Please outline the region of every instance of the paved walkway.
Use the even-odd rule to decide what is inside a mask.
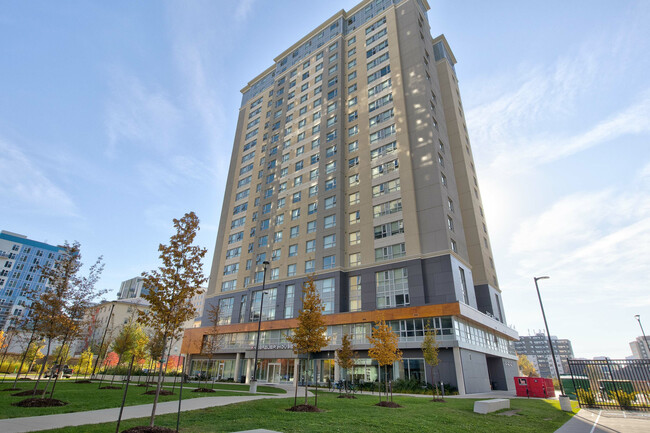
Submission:
[[[112,408],[90,411],[30,417],[3,419],[0,420],[0,433],[16,433],[29,432],[90,424],[95,424],[107,422],[116,422],[119,414],[119,408]],[[204,397],[182,400],[182,411],[188,411],[262,399],[275,398],[289,398],[289,392],[285,394],[259,394],[247,396],[236,396]],[[136,418],[149,417],[152,409],[152,404],[132,406],[125,406],[121,420]],[[178,409],[178,401],[159,402],[156,410],[157,415],[176,413]]]
[[[582,409],[559,429],[554,433],[645,433],[650,432],[650,413],[644,412],[618,411],[611,411],[595,409]]]

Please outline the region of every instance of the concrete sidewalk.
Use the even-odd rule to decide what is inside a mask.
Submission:
[[[0,419],[0,433],[14,433],[29,432],[90,424],[97,424],[107,422],[116,422],[119,414],[119,408],[112,408],[98,410],[31,417]],[[188,411],[262,399],[275,398],[288,398],[289,394],[269,395],[236,396],[204,397],[182,400],[182,411]],[[121,420],[146,417],[151,415],[152,404],[132,406],[125,406]],[[178,408],[178,401],[159,402],[156,410],[157,415],[176,413]]]
[[[645,433],[650,432],[650,413],[626,411],[619,410],[613,411],[594,409],[582,409],[559,429],[554,433]]]

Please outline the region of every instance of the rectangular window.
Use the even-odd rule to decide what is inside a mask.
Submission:
[[[306,242],[306,253],[315,252],[316,248],[315,240],[310,240]]]
[[[376,218],[386,215],[390,215],[391,214],[402,211],[402,202],[401,198],[387,202],[377,205],[373,206],[373,217]]]
[[[287,285],[285,289],[285,308],[284,319],[293,318],[293,307],[295,292],[295,285]]]
[[[334,234],[326,236],[323,239],[323,245],[324,249],[331,248],[336,246],[336,236],[337,235]]]
[[[336,262],[334,254],[330,256],[327,256],[323,257],[323,269],[330,269],[335,267],[336,266]]]
[[[461,285],[463,296],[464,303],[468,304],[469,306],[469,300],[467,286],[466,278],[464,269],[461,267],[459,267],[460,277],[461,281]]]
[[[370,70],[379,65],[389,60],[389,53],[387,52],[367,63],[367,70]]]
[[[371,112],[381,107],[391,103],[393,99],[392,93],[390,93],[377,99],[369,103],[369,112]]]
[[[372,144],[380,140],[391,136],[395,134],[396,130],[395,124],[393,124],[389,126],[381,129],[371,134],[370,135],[370,143]]]
[[[404,225],[403,220],[399,220],[393,222],[380,225],[374,227],[374,239],[380,239],[404,233]]]
[[[356,212],[351,212],[349,215],[349,223],[350,225],[355,224],[360,222],[360,211],[354,211]]]
[[[231,281],[226,281],[222,282],[222,287],[221,291],[223,292],[232,291],[236,289],[236,286],[237,280],[229,280]]]
[[[383,91],[384,90],[392,87],[392,83],[390,78],[388,78],[388,79],[376,85],[368,90],[368,97],[370,97]]]
[[[406,255],[405,247],[405,243],[399,243],[394,245],[378,248],[375,249],[375,262],[383,261],[403,257]]]
[[[234,296],[229,298],[223,298],[219,300],[218,309],[218,325],[229,325],[231,322],[234,303]]]
[[[336,206],[336,196],[332,196],[325,199],[324,203],[325,205],[325,209],[330,209]]]
[[[353,276],[349,278],[349,311],[352,312],[361,311],[361,299],[362,301],[361,292],[361,276]]]
[[[311,233],[316,231],[317,226],[317,222],[315,221],[311,221],[307,223],[307,233]]]
[[[330,190],[335,189],[336,185],[336,178],[332,178],[334,179],[330,179],[325,182],[325,191],[329,191]]]
[[[305,261],[305,273],[313,273],[315,270],[315,260],[307,260],[309,261]]]
[[[289,251],[288,256],[291,257],[297,256],[298,249],[298,245],[296,244],[289,246]]]
[[[390,65],[388,65],[384,67],[371,74],[369,74],[367,80],[368,84],[369,84],[380,78],[381,78],[390,73]]]
[[[330,216],[326,216],[324,220],[324,228],[331,228],[336,226],[336,215],[328,215]]]
[[[355,140],[355,141],[348,144],[348,150],[349,152],[353,152],[358,150],[358,141]]]
[[[336,171],[336,161],[332,161],[326,164],[326,174],[330,174]]]
[[[296,268],[296,264],[291,264],[287,266],[287,275],[288,277],[295,276],[297,271]]]
[[[376,292],[377,308],[392,308],[410,305],[408,282],[408,273],[406,268],[399,268],[375,273],[376,279]]]
[[[397,146],[396,141],[381,146],[375,149],[371,150],[371,160],[387,155],[397,150]]]
[[[389,161],[374,167],[371,170],[371,174],[373,179],[383,175],[388,174],[399,169],[399,163],[398,159],[394,159],[396,160]]]
[[[272,288],[270,289],[266,289],[267,295],[261,290],[252,293],[250,321],[253,322],[258,321],[260,317],[260,308],[262,305],[262,296],[264,296],[263,308],[261,312],[261,319],[264,321],[275,320],[275,313],[277,293],[277,288]]]
[[[290,228],[290,238],[294,238],[299,236],[299,226],[295,226]]]
[[[361,240],[360,231],[356,231],[349,234],[349,245],[355,245],[360,244]]]
[[[324,306],[323,314],[333,314],[335,311],[335,278],[326,278],[328,279],[318,280],[314,282],[317,291],[319,295]]]
[[[361,253],[352,253],[350,254],[349,255],[349,266],[351,267],[360,266],[361,264]]]
[[[308,214],[310,214],[310,215],[317,212],[317,203],[310,203],[308,206]]]

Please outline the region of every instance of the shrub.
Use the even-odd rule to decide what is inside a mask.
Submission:
[[[632,406],[632,402],[636,400],[636,396],[634,392],[628,392],[621,390],[617,391],[619,392],[613,391],[609,391],[609,395],[610,399],[618,401],[619,405],[624,408]]]
[[[596,402],[594,394],[591,390],[586,390],[581,388],[576,391],[576,393],[580,402],[588,406],[596,405],[595,404]]]

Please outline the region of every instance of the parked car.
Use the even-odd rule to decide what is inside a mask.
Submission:
[[[54,377],[58,374],[59,374],[63,377],[69,378],[72,376],[73,370],[67,365],[63,365],[57,364],[52,367],[47,371],[45,372],[44,377],[48,378],[51,377],[49,376]]]

